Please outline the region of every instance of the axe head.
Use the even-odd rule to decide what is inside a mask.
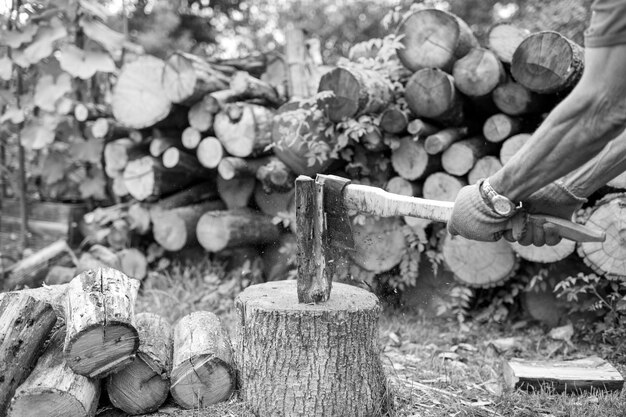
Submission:
[[[323,192],[323,208],[325,216],[326,232],[326,242],[331,246],[345,250],[354,250],[355,246],[352,231],[351,222],[344,201],[343,191],[346,185],[350,184],[350,180],[339,176],[318,174],[315,181],[322,186]]]

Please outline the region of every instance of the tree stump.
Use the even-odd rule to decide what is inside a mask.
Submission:
[[[376,297],[367,291],[341,283],[335,283],[329,301],[319,304],[298,303],[296,281],[277,281],[248,287],[238,296],[235,302],[238,318],[235,355],[239,373],[240,392],[243,400],[259,416],[367,416],[384,414],[385,379],[380,361],[378,343],[378,317],[381,309]]]
[[[453,77],[441,70],[434,68],[424,68],[414,73],[409,79],[406,85],[405,92],[405,98],[408,106],[417,117],[429,118],[450,126],[458,126],[463,123],[464,115],[463,104],[462,99],[455,86]]]

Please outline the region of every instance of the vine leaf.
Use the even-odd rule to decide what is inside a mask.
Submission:
[[[126,39],[125,35],[111,29],[100,21],[93,19],[84,17],[80,19],[79,24],[82,28],[85,35],[99,44],[106,50],[116,59],[120,59],[121,55]]]
[[[0,123],[4,123],[9,120],[11,123],[18,124],[23,122],[25,118],[23,110],[14,106],[10,106],[5,109],[4,113],[0,117]]]
[[[72,144],[70,148],[70,154],[73,159],[81,161],[89,162],[94,164],[99,163],[102,154],[104,143],[104,139],[100,138],[95,138],[87,140],[80,140]]]
[[[72,92],[72,86],[70,74],[62,73],[55,81],[52,75],[47,74],[40,77],[35,87],[34,100],[34,104],[45,111],[52,112],[56,110],[56,102],[67,93]]]
[[[98,71],[107,73],[114,72],[116,68],[113,59],[107,53],[98,51],[89,51],[83,50],[73,45],[66,45],[61,48],[57,57],[62,69],[72,75],[84,79],[91,78]]]
[[[32,24],[26,26],[21,30],[13,30],[1,31],[0,43],[14,49],[19,48],[22,44],[26,43],[31,42],[33,38],[37,32],[37,25]]]
[[[45,184],[52,184],[59,181],[64,178],[65,174],[65,169],[67,162],[65,155],[61,152],[57,151],[53,151],[48,153],[43,162],[42,169],[41,167],[42,175],[42,179]]]
[[[82,198],[90,198],[92,197],[96,199],[101,200],[105,199],[106,197],[104,190],[106,189],[106,182],[102,173],[99,169],[93,176],[87,178],[79,184],[79,188]]]
[[[32,43],[22,50],[17,49],[13,51],[13,59],[16,64],[24,68],[36,63],[51,55],[54,49],[54,43],[58,40],[63,38],[68,35],[67,31],[62,21],[58,17],[54,17],[50,20],[49,25],[41,25]]]
[[[55,115],[49,114],[42,114],[40,117],[31,119],[26,123],[21,132],[21,143],[26,149],[33,150],[41,149],[53,142],[55,138],[55,130],[60,120]]]

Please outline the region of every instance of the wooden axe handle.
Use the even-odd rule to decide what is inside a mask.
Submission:
[[[441,201],[405,196],[387,192],[376,187],[354,184],[350,184],[344,187],[343,193],[345,209],[374,214],[382,217],[405,216],[411,216],[441,222],[448,222],[451,216],[454,204],[453,202]],[[596,231],[582,225],[557,217],[532,213],[529,217],[529,221],[536,224],[550,223],[556,227],[562,237],[579,242],[601,242],[605,240],[605,233],[601,231]]]

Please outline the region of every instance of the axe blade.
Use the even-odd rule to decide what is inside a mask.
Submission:
[[[347,209],[345,205],[343,192],[345,187],[352,182],[348,179],[333,175],[324,175],[318,174],[316,177],[316,182],[322,185],[324,190],[324,196],[323,208],[325,216],[326,231],[326,242],[331,246],[345,250],[354,250],[355,246],[352,231],[351,222]]]

